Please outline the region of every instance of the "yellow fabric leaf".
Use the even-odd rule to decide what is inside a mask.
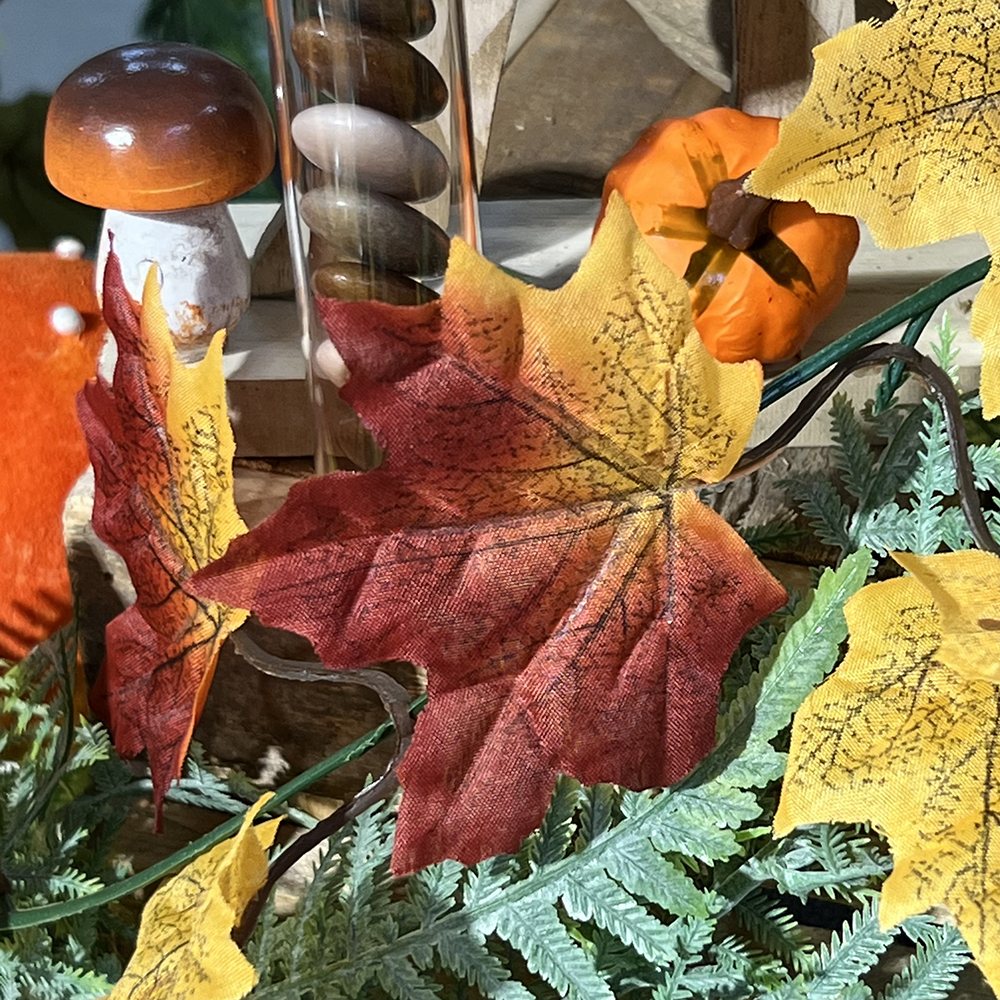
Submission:
[[[871,822],[888,837],[895,868],[883,887],[879,919],[886,929],[937,904],[947,905],[992,987],[1000,987],[1000,852],[996,820],[1000,808],[1000,687],[985,680],[968,679],[936,656],[946,636],[932,591],[915,575],[865,586],[845,607],[851,642],[845,659],[828,680],[809,696],[795,717],[788,767],[773,828],[779,836],[802,824],[825,822]],[[935,592],[963,593],[969,584],[972,552],[921,558],[919,573],[931,582]],[[959,584],[951,590],[952,574]]]
[[[143,359],[149,384],[165,411],[164,428],[171,446],[170,487],[179,508],[177,520],[166,515],[160,520],[177,552],[191,570],[202,567],[222,555],[232,539],[248,530],[235,505],[232,472],[235,441],[226,406],[226,384],[222,364],[226,330],[216,331],[204,358],[195,365],[186,365],[177,354],[162,303],[158,268],[152,265],[145,280],[140,325],[148,350]],[[236,628],[246,618],[246,612],[230,611],[235,617],[229,628]]]
[[[274,839],[280,818],[253,826],[254,817],[272,796],[269,792],[250,808],[237,835],[203,854],[152,895],[143,910],[136,950],[125,972],[106,1000],[240,1000],[257,984],[257,974],[230,936],[240,921],[246,907],[266,881],[268,869],[267,851]]]
[[[979,550],[921,556],[906,553],[894,554],[894,558],[917,578],[933,597],[940,619],[942,640],[935,657],[967,679],[1000,682],[1000,558],[991,553]]]
[[[983,342],[982,399],[987,418],[1000,415],[1000,145],[997,141],[997,93],[1000,88],[1000,8],[995,0],[910,0],[887,22],[860,23],[814,49],[816,63],[811,85],[801,105],[782,124],[778,144],[749,179],[752,192],[785,200],[806,200],[820,211],[853,215],[865,220],[879,245],[896,248],[920,245],[978,231],[985,237],[993,259],[993,266],[975,302],[971,322],[973,334]]]
[[[562,288],[554,291],[523,285],[457,239],[453,243],[441,309],[463,335],[447,343],[458,355],[475,350],[477,365],[487,358],[498,372],[529,382],[543,399],[556,401],[552,415],[594,453],[619,458],[631,475],[619,484],[624,491],[634,489],[635,476],[645,462],[648,485],[716,482],[725,477],[741,455],[757,418],[763,374],[758,361],[722,364],[710,355],[693,325],[687,285],[664,266],[637,229],[625,200],[613,191],[605,219],[579,269]],[[588,467],[581,497],[601,486],[616,488],[606,473],[599,484]]]

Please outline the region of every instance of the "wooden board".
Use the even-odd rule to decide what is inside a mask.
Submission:
[[[811,49],[839,31],[854,24],[854,0],[735,0],[736,105],[749,113],[784,117],[799,103],[807,88],[812,68]]]

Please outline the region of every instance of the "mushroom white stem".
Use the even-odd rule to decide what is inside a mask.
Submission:
[[[104,268],[109,248],[109,232],[114,238],[114,249],[120,259],[125,287],[134,300],[141,301],[143,286],[151,264],[160,265],[161,292],[168,323],[178,350],[188,362],[201,357],[212,334],[221,328],[232,329],[249,304],[251,283],[250,265],[225,202],[213,205],[163,212],[138,213],[109,209],[105,212],[97,263],[98,293],[101,297]]]

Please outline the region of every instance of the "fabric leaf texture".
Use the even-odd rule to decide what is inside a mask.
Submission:
[[[756,415],[762,378],[758,364],[722,365],[709,356],[693,326],[686,287],[648,249],[617,195],[588,255],[567,285],[554,293],[522,285],[455,240],[442,299],[416,308],[320,300],[320,315],[352,374],[343,392],[388,451],[384,466],[368,474],[338,473],[297,484],[279,512],[232,545],[225,556],[193,579],[201,594],[254,610],[265,623],[305,633],[328,666],[348,669],[387,659],[406,659],[427,667],[429,700],[399,774],[404,787],[392,866],[401,873],[450,857],[469,863],[512,849],[540,822],[560,771],[588,783],[613,782],[636,788],[667,786],[682,777],[713,745],[719,679],[745,630],[784,602],[784,593],[727,523],[701,504],[689,488],[725,477],[742,451]]]
[[[271,797],[270,792],[249,809],[237,835],[204,853],[154,893],[143,909],[135,953],[107,1000],[240,1000],[257,984],[258,975],[232,939],[232,931],[238,925],[248,904],[267,880],[268,868],[267,850],[273,842],[281,817],[253,826],[253,819]]]
[[[76,395],[89,377],[93,377],[106,330],[93,288],[94,264],[84,260],[63,259],[52,253],[1,253],[0,264],[0,343],[3,359],[2,383],[6,405],[3,430],[0,434],[0,614],[0,657],[16,660],[71,620],[73,606],[63,528],[63,509],[72,486],[87,467],[87,448],[76,414]],[[53,324],[53,311],[61,306],[75,308],[83,327],[78,333],[59,333]]]
[[[866,222],[879,245],[892,248],[915,246],[980,231],[990,248],[994,264],[973,306],[971,332],[983,342],[982,405],[989,419],[1000,414],[1000,275],[996,263],[1000,250],[1000,158],[995,96],[1000,85],[1000,50],[995,43],[1000,24],[1000,6],[993,0],[908,0],[888,21],[857,24],[816,48],[812,84],[801,105],[782,123],[778,145],[751,176],[749,186],[754,193],[790,201],[806,200],[819,210],[857,216]]]
[[[1000,604],[1000,557],[975,551],[922,556],[895,556],[913,575],[868,585],[849,601],[845,610],[850,632],[849,653],[830,678],[809,696],[795,717],[789,761],[773,829],[780,837],[798,825],[822,822],[871,822],[888,837],[895,865],[881,892],[880,919],[885,929],[941,903],[950,910],[992,988],[1000,989],[1000,892],[1000,838],[996,837],[1000,795],[1000,685],[984,678],[980,663],[966,671],[963,649],[979,654],[992,643],[994,670],[1000,665],[994,617],[983,607]],[[967,614],[958,614],[961,605],[977,590]]]
[[[124,289],[117,256],[110,254],[104,276],[104,313],[119,348],[112,386],[102,379],[87,384],[79,399],[79,412],[95,472],[94,531],[125,558],[137,596],[135,604],[113,620],[106,630],[107,657],[92,699],[109,723],[119,753],[130,757],[147,748],[158,807],[171,781],[178,777],[196,720],[203,706],[223,639],[244,621],[248,613],[195,596],[186,585],[191,574],[223,553],[231,539],[246,529],[235,508],[231,463],[235,447],[227,412],[222,364],[223,330],[216,334],[203,361],[190,367],[178,359],[160,300],[157,268],[151,267],[139,310]]]

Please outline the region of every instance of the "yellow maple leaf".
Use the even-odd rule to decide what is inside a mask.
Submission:
[[[853,215],[865,220],[880,246],[899,248],[920,245],[978,231],[985,237],[994,264],[976,300],[971,321],[972,333],[983,342],[982,391],[984,410],[991,419],[1000,413],[1000,145],[997,141],[997,93],[1000,88],[1000,8],[995,0],[908,0],[888,22],[860,23],[814,49],[816,63],[811,85],[801,105],[782,123],[778,144],[749,179],[752,192],[784,200],[805,200],[821,211]]]
[[[1000,685],[984,679],[988,647],[992,644],[992,677],[1000,677],[1000,651],[993,617],[1000,606],[1000,557],[974,550],[929,556],[896,555],[914,575],[865,586],[844,608],[850,632],[849,652],[832,676],[809,696],[795,717],[789,763],[773,828],[779,837],[801,824],[825,822],[871,822],[889,838],[895,868],[883,887],[879,918],[886,929],[939,903],[948,906],[991,986],[1000,988],[1000,842]]]
[[[272,796],[269,792],[250,808],[237,835],[201,855],[149,898],[142,915],[136,950],[126,970],[107,1000],[240,1000],[257,984],[257,974],[230,936],[246,908],[266,880],[268,869],[267,849],[271,846],[281,818],[253,826],[253,819]]]

